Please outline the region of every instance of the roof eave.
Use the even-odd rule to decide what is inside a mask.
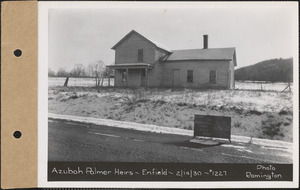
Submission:
[[[164,62],[180,61],[232,61],[232,59],[180,59],[176,60],[164,60]]]
[[[164,49],[159,47],[154,44],[156,48],[157,48],[166,52],[171,53],[172,53],[172,51]]]
[[[145,69],[147,68],[152,69],[153,67],[153,65],[125,65],[119,64],[121,65],[112,65],[106,66],[107,68],[114,69],[142,69],[146,68]]]
[[[131,31],[127,34],[113,46],[111,49],[115,50],[116,46],[117,46],[123,41],[130,35],[135,32],[136,34],[137,32],[133,30]]]
[[[137,34],[138,35],[153,45],[157,48],[165,51],[171,53],[171,51],[166,49],[164,49],[160,47],[159,47],[153,42],[147,38],[145,37],[141,34],[134,30],[131,31],[127,34],[118,42],[114,45],[111,49],[115,50],[117,46],[121,43],[129,36],[133,33]]]

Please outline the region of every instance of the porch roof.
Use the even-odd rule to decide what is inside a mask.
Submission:
[[[125,63],[123,64],[107,65],[106,67],[114,69],[131,69],[152,68],[153,66],[152,64],[144,63]]]

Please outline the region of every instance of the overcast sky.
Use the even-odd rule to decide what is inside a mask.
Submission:
[[[90,9],[51,9],[49,12],[49,66],[52,70],[56,71],[60,68],[71,70],[75,64],[81,64],[86,65],[93,63],[97,60],[101,60],[106,64],[114,64],[114,50],[111,49],[119,40],[132,30],[135,30],[146,37],[162,44],[171,50],[182,49],[190,49],[203,48],[203,35],[208,33],[209,37],[208,41],[209,48],[235,47],[237,55],[237,68],[253,64],[267,59],[278,58],[288,58],[293,56],[293,44],[297,39],[298,35],[294,29],[298,27],[296,20],[297,13],[287,6],[260,6],[250,7],[245,5],[244,7],[228,8],[229,7],[195,8],[120,8]]]

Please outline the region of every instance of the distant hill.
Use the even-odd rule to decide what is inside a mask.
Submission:
[[[242,80],[261,81],[282,82],[292,82],[293,78],[293,59],[291,58],[285,59],[279,58],[281,59],[275,59],[267,60],[245,67],[240,68],[236,70],[235,71],[235,80]]]

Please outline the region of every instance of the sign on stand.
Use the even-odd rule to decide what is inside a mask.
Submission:
[[[231,136],[231,117],[220,116],[204,115],[195,115],[194,124],[194,137],[200,136],[205,137],[225,138],[230,140],[229,141],[231,142],[230,138]]]

